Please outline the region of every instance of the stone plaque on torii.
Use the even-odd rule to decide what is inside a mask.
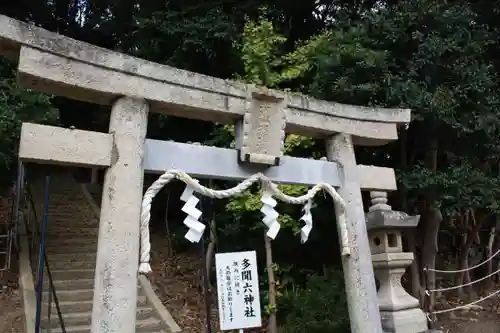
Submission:
[[[138,263],[139,247],[139,226],[144,173],[161,173],[169,169],[179,169],[194,177],[241,180],[259,171],[273,182],[313,185],[325,182],[337,188],[346,205],[347,227],[351,252],[343,261],[346,289],[352,333],[382,332],[362,201],[361,190],[396,190],[395,174],[391,168],[357,165],[353,145],[381,145],[397,138],[397,125],[410,122],[410,111],[403,109],[386,109],[363,107],[327,102],[207,76],[147,61],[82,42],[0,15],[0,53],[18,61],[18,82],[22,86],[43,92],[94,103],[111,106],[109,133],[102,133],[23,123],[19,153],[21,160],[42,163],[106,168],[101,209],[92,318],[92,332],[133,333],[135,329],[136,291]],[[149,111],[160,112],[182,117],[237,125],[237,150],[146,139],[147,118]],[[292,133],[326,139],[328,161],[297,158],[282,155],[284,133]]]

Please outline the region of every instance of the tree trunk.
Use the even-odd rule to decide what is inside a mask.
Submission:
[[[425,295],[422,287],[420,283],[419,264],[420,259],[417,252],[417,241],[415,232],[404,233],[408,241],[409,251],[414,254],[414,259],[412,263],[410,268],[411,282],[411,292],[414,297],[420,300],[421,307],[423,305],[424,295]],[[408,136],[407,129],[401,129],[400,138],[400,160],[402,170],[406,169],[408,163],[407,144],[407,138]],[[399,188],[401,200],[401,210],[407,210],[407,201],[406,199],[407,191],[403,184]]]
[[[435,269],[436,256],[438,252],[438,243],[437,243],[440,224],[443,218],[439,208],[430,207],[427,212],[426,221],[426,225],[423,242],[422,253],[422,268],[431,269]],[[428,290],[435,289],[435,272],[426,270],[422,283]],[[432,312],[435,302],[435,297],[434,293],[430,293],[427,304],[427,311]]]
[[[488,242],[486,249],[485,258],[490,258],[493,254],[493,246],[495,239],[496,231],[496,227],[492,227],[490,230]],[[486,292],[487,291],[488,292],[492,290],[494,286],[494,277],[492,276],[488,278],[487,278],[484,284]],[[486,276],[487,276],[493,273],[493,260],[490,260],[487,264],[487,269]]]
[[[459,262],[458,269],[462,270],[468,268],[468,256],[472,243],[472,237],[469,237],[469,232],[463,236],[462,245],[460,251],[459,258]],[[460,272],[457,276],[456,286],[461,285],[467,282],[467,272]],[[464,291],[463,287],[458,287],[457,292],[459,297],[464,297]],[[469,278],[470,281],[470,275]]]
[[[421,259],[421,269],[431,269],[424,272],[423,271],[421,284],[428,290],[435,289],[436,284],[435,273],[433,269],[435,269],[436,256],[438,252],[438,238],[440,226],[443,219],[440,209],[435,204],[437,197],[434,189],[431,189],[427,196],[426,204],[424,208],[424,213],[422,217],[424,223],[423,234],[422,232],[423,239]],[[437,139],[430,142],[430,150],[428,153],[428,166],[433,172],[437,172],[438,144]],[[435,302],[435,294],[430,292],[430,296],[427,298],[426,307],[427,312],[432,313]]]
[[[500,261],[498,262],[497,263],[496,271],[500,271]],[[497,274],[498,283],[500,284],[500,272],[498,273]]]
[[[475,220],[473,212],[470,212],[472,218],[473,224],[471,228],[464,237],[461,250],[460,249],[459,264],[459,270],[468,269],[469,265],[468,259],[470,250],[473,243],[477,238],[477,234],[479,229],[481,225],[482,220],[478,222]],[[464,272],[458,273],[457,279],[457,285],[471,282],[470,271],[466,271]],[[472,286],[467,286],[466,289],[470,299],[473,295],[472,294]],[[459,296],[464,296],[464,291],[462,287],[457,289]],[[466,227],[470,218],[465,218]],[[465,213],[469,215],[469,212]]]
[[[415,233],[408,233],[408,243],[410,252],[414,253],[414,259],[410,267],[411,271],[411,288],[412,294],[415,298],[419,299],[421,306],[423,306],[424,296],[424,292],[420,282],[419,272],[420,272],[419,266],[419,262],[420,258],[417,254],[416,237]]]
[[[268,306],[269,312],[268,333],[277,333],[276,303],[276,288],[274,272],[273,265],[272,252],[272,248],[271,239],[264,233],[265,246],[266,256],[266,262],[268,277],[268,284],[269,288],[268,295],[269,302]]]

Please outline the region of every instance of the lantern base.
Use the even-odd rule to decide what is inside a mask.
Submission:
[[[415,333],[434,332],[428,330],[428,326],[427,319],[423,311],[418,308],[405,310],[392,312],[380,311],[381,318],[383,327],[386,332],[397,333]]]

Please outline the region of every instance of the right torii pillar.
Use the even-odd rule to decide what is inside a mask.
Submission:
[[[379,333],[381,328],[381,319],[379,313],[376,293],[376,289],[366,227],[360,183],[360,178],[357,171],[357,165],[354,152],[354,148],[351,136],[346,134],[339,134],[326,141],[326,153],[329,160],[338,162],[342,166],[343,184],[337,191],[346,203],[347,227],[350,238],[351,252],[350,256],[342,258],[346,293],[351,321],[351,331],[356,333],[369,332]]]

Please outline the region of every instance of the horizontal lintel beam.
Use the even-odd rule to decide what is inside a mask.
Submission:
[[[279,167],[261,168],[255,166],[238,164],[237,150],[174,142],[147,139],[144,146],[144,172],[160,174],[169,169],[178,169],[198,178],[210,178],[240,181],[257,172],[261,172],[273,181],[279,183],[312,185],[325,182],[337,187],[341,186],[342,172],[337,163],[328,161],[282,156]],[[19,156],[23,161],[40,163],[95,167],[107,167],[112,164],[113,138],[111,134],[71,129],[27,123],[23,123],[22,128]],[[361,190],[397,190],[394,169],[372,166],[358,165],[358,172],[360,179]]]
[[[107,167],[111,165],[112,157],[112,149],[113,139],[111,135],[106,133],[87,131],[35,124],[31,123],[23,123],[21,131],[19,154],[20,159],[27,162],[33,162],[45,164],[55,164],[62,165]]]
[[[278,183],[312,185],[323,182],[327,182],[334,186],[340,186],[340,175],[337,163],[318,160],[283,156],[280,161],[280,166],[268,167],[260,167],[253,165],[239,164],[237,150],[229,149],[157,140],[147,140],[145,146],[144,168],[146,172],[155,173],[161,173],[169,169],[178,169],[198,178],[209,178],[241,181],[256,173],[260,172],[274,182]]]

